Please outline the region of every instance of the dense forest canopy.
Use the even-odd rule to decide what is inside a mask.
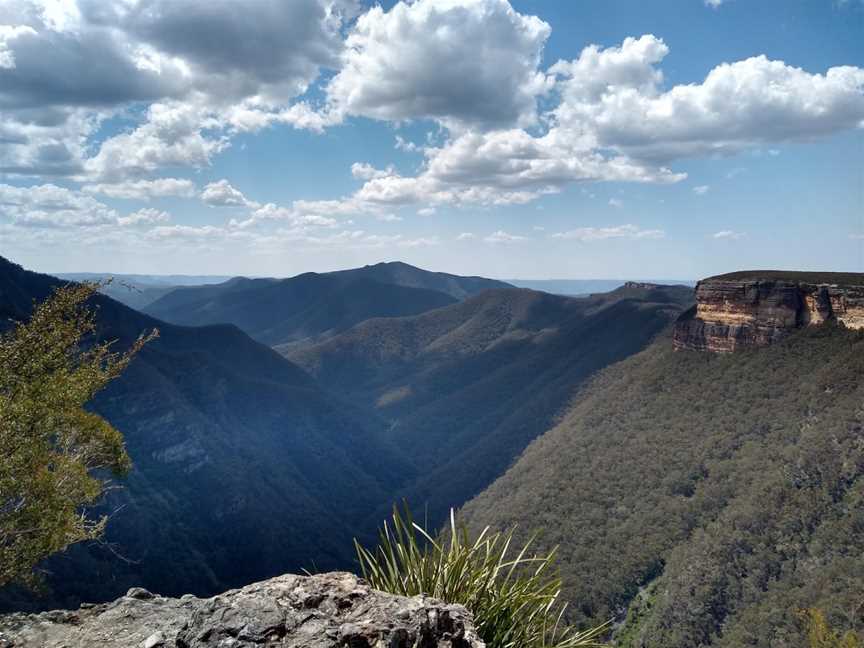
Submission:
[[[732,272],[707,278],[705,281],[714,280],[745,281],[758,280],[803,282],[805,283],[851,285],[864,285],[864,273],[824,272],[775,270],[750,270]]]
[[[543,546],[559,545],[562,574],[574,621],[593,622],[613,616],[626,621],[618,636],[622,646],[647,648],[734,647],[747,645],[798,648],[804,643],[797,608],[821,607],[835,628],[860,630],[864,625],[864,435],[864,334],[827,325],[799,332],[772,347],[721,356],[692,352],[673,352],[669,339],[661,339],[644,351],[602,372],[575,401],[559,425],[534,442],[505,475],[461,512],[470,525],[540,530]]]

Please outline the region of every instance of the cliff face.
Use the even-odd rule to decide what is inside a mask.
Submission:
[[[208,599],[199,599],[189,595],[177,599],[160,597],[140,588],[134,588],[125,596],[109,604],[84,606],[79,611],[56,611],[32,615],[16,614],[0,617],[0,648],[83,648],[97,646],[104,648],[182,648],[277,646],[284,648],[319,648],[387,646],[393,648],[420,646],[431,648],[483,648],[484,644],[477,638],[470,615],[462,606],[444,604],[434,599],[419,596],[410,598],[387,594],[370,589],[365,582],[348,573],[330,573],[306,577],[287,575],[261,582]]]
[[[791,273],[767,272],[763,273],[736,273],[707,279],[698,283],[696,289],[696,305],[681,316],[674,327],[674,348],[718,352],[731,352],[742,347],[764,346],[777,341],[794,329],[834,320],[849,328],[864,329],[864,275],[832,273]]]

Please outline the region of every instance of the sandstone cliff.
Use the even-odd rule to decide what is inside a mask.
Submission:
[[[350,573],[332,573],[312,576],[284,575],[204,600],[188,595],[177,599],[160,597],[139,588],[131,589],[126,596],[108,604],[83,606],[78,611],[57,611],[31,615],[17,614],[0,617],[0,648],[179,648],[232,647],[332,648],[345,646],[353,648],[408,648],[418,646],[426,648],[483,648],[484,644],[477,638],[469,613],[461,606],[444,604],[434,599],[419,597],[408,598],[386,594],[370,589],[366,583]]]
[[[683,314],[676,323],[674,334],[674,348],[719,352],[730,352],[742,347],[764,346],[775,342],[795,328],[819,324],[831,320],[839,322],[849,328],[864,329],[864,274],[844,273],[817,273],[765,271],[735,273],[709,278],[698,283],[696,289],[696,306]]]

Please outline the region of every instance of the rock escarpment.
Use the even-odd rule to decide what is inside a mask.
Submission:
[[[364,581],[349,573],[330,573],[312,576],[285,575],[206,599],[186,595],[178,599],[157,596],[139,588],[131,589],[126,596],[107,604],[83,606],[78,611],[56,611],[30,615],[16,614],[0,617],[0,648],[82,648],[96,646],[103,648],[236,648],[258,646],[293,648],[414,648],[484,648],[474,630],[470,614],[461,606],[444,604],[434,599],[419,596],[406,598],[372,590]]]
[[[855,329],[864,329],[864,275],[851,273],[757,272],[734,273],[710,278],[698,283],[696,289],[697,305],[683,314],[676,323],[673,340],[675,348],[717,352],[731,352],[743,347],[763,346],[776,342],[794,329],[834,321]]]

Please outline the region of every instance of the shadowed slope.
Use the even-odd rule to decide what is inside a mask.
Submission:
[[[285,280],[236,278],[222,284],[179,288],[150,304],[145,310],[150,314],[173,323],[188,325],[201,325],[217,323],[233,323],[257,340],[272,346],[325,337],[342,331],[357,323],[372,317],[390,317],[416,314],[454,303],[455,298],[436,290],[381,282],[365,276],[359,270],[329,275],[307,273]]]
[[[420,478],[403,490],[418,510],[427,510],[433,522],[441,519],[448,507],[460,504],[498,477],[530,441],[545,430],[582,381],[592,373],[639,350],[674,319],[692,297],[692,290],[680,287],[631,288],[586,299],[575,299],[522,289],[491,290],[454,305],[413,317],[369,320],[320,344],[289,350],[288,357],[306,369],[326,387],[344,395],[359,406],[373,408],[390,424],[389,439],[414,460]]]
[[[405,469],[380,438],[375,422],[321,390],[305,372],[232,326],[182,327],[164,324],[100,295],[95,301],[101,338],[116,339],[122,349],[143,331],[159,328],[161,337],[145,347],[123,376],[96,398],[93,408],[123,432],[135,467],[121,489],[111,493],[105,507],[116,511],[105,537],[112,547],[78,547],[47,562],[53,596],[37,605],[72,605],[81,600],[113,598],[135,584],[170,594],[190,592],[205,594],[314,564],[326,568],[344,565],[361,520],[388,498]],[[28,314],[33,300],[43,300],[60,280],[29,272],[0,258],[0,317],[23,318]],[[7,592],[7,605],[16,596]]]

